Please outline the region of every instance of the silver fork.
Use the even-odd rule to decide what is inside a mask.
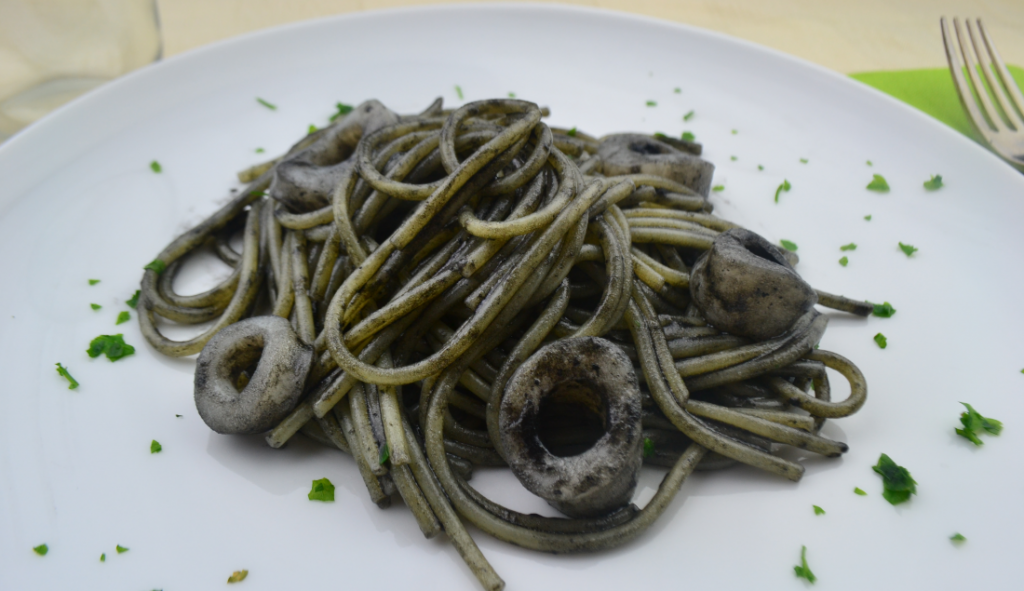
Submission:
[[[967,36],[958,18],[953,19],[956,37],[952,36],[946,20],[943,16],[940,22],[946,54],[954,84],[963,106],[977,130],[994,151],[1013,166],[1024,172],[1024,97],[1007,69],[994,44],[990,39],[980,19],[976,21],[976,28],[969,18],[966,22]],[[980,69],[988,88],[998,104],[998,109],[993,103],[978,73]],[[965,69],[971,83],[964,76]]]

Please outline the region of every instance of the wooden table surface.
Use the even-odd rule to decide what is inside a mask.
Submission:
[[[1024,0],[560,0],[564,4],[594,7],[654,17],[713,30],[764,45],[844,73],[946,66],[939,28],[940,16],[981,17],[1007,63],[1024,64]],[[463,2],[439,2],[435,0],[158,0],[164,39],[164,55],[168,57],[227,38],[278,25],[325,16],[389,8]]]

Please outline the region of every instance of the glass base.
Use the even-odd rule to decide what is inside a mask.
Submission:
[[[88,77],[70,77],[49,80],[10,97],[0,103],[0,140],[5,139],[60,106],[109,80],[104,78]]]

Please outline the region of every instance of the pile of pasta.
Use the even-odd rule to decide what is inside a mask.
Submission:
[[[155,350],[170,356],[198,355],[195,397],[202,416],[219,433],[262,433],[275,449],[299,432],[353,456],[372,501],[384,508],[399,494],[428,538],[444,531],[486,590],[504,586],[467,532],[464,521],[508,543],[551,553],[598,551],[630,542],[660,516],[692,470],[722,468],[739,462],[797,481],[803,466],[775,453],[783,445],[837,457],[848,447],[818,434],[824,420],[854,413],[867,397],[864,376],[848,359],[816,347],[827,322],[814,303],[865,315],[871,306],[815,290],[783,332],[763,338],[731,333],[707,318],[690,283],[694,268],[737,226],[714,215],[707,197],[714,166],[700,158],[701,145],[659,136],[628,134],[600,138],[544,124],[545,109],[521,100],[485,100],[446,111],[439,100],[419,115],[400,115],[371,100],[304,138],[279,158],[239,174],[248,186],[213,215],[169,244],[142,278],[139,314],[142,333]],[[602,512],[555,518],[516,512],[485,498],[469,484],[474,468],[516,464],[502,436],[502,409],[517,371],[544,347],[596,341],[610,345],[633,377],[639,442],[630,435],[628,460],[669,468],[655,496],[642,509],[628,502]],[[527,432],[543,443],[541,453],[572,460],[604,446],[610,419],[599,395],[590,404],[567,395]],[[227,279],[201,294],[179,295],[174,279],[193,254],[210,250],[233,269]],[[195,338],[175,342],[159,332],[168,324],[208,324]],[[848,379],[851,393],[844,401],[832,402],[826,367]],[[795,262],[790,254],[763,246],[754,253],[780,267]]]

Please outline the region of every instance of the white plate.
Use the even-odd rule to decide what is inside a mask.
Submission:
[[[856,361],[869,379],[870,397],[860,414],[829,424],[827,434],[848,442],[852,450],[841,460],[807,459],[805,479],[795,484],[746,468],[693,476],[654,528],[625,548],[589,556],[552,556],[525,551],[477,534],[477,542],[511,589],[799,589],[793,570],[803,544],[820,589],[962,588],[982,580],[993,589],[1024,581],[1022,438],[1024,375],[1022,280],[1024,177],[943,125],[854,81],[763,48],[693,28],[614,13],[549,6],[488,5],[376,12],[312,21],[239,38],[154,65],[91,93],[0,146],[0,278],[0,377],[0,589],[217,589],[235,569],[249,569],[245,589],[478,588],[453,548],[443,539],[425,540],[401,503],[383,512],[370,503],[350,458],[301,440],[274,451],[255,438],[218,436],[207,429],[192,406],[192,360],[165,359],[148,348],[134,323],[113,326],[148,262],[169,240],[227,199],[237,170],[283,150],[312,124],[324,124],[336,101],[355,103],[374,96],[401,113],[421,110],[438,94],[457,105],[456,84],[469,100],[515,94],[551,107],[551,122],[599,134],[619,130],[694,132],[716,166],[717,212],[767,236],[797,242],[804,276],[819,289],[890,303],[899,311],[892,319],[855,319],[836,313],[822,345]],[[918,483],[918,496],[896,508],[884,501],[872,466],[883,451],[909,469]],[[1005,423],[1005,432],[978,449],[955,434],[960,400]],[[547,510],[506,475],[481,471],[473,483],[522,510]],[[93,336],[119,332],[139,350],[114,364],[84,355]],[[311,480],[327,476],[338,486],[335,504],[307,501]],[[864,190],[873,173],[884,174],[893,190],[885,195]],[[67,366],[82,386],[72,392],[54,370],[56,361]],[[938,172],[946,186],[930,194],[921,183]],[[648,470],[637,494],[657,484],[661,471]],[[793,184],[776,205],[772,196],[784,178]],[[909,259],[897,248],[900,240],[921,249]],[[871,338],[880,331],[889,338],[884,351]],[[969,539],[958,548],[948,538],[957,531]],[[51,550],[44,558],[31,552],[41,542]],[[277,104],[276,112],[257,104],[256,96]],[[152,159],[164,165],[161,175],[149,171]],[[154,438],[164,451],[150,455]]]

